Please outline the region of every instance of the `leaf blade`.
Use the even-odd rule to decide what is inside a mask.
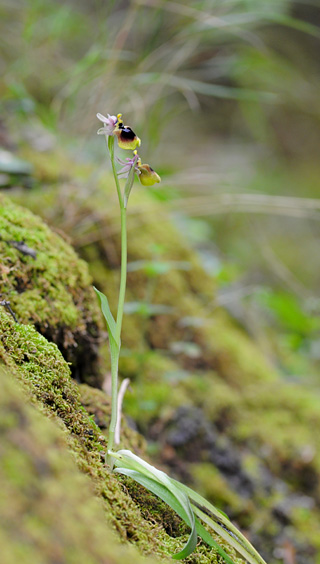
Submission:
[[[178,488],[179,488],[187,494],[190,500],[192,509],[198,517],[206,523],[232,546],[251,564],[267,564],[264,560],[251,544],[237,528],[232,523],[226,516],[199,494],[183,484],[179,482],[175,481]]]
[[[119,344],[117,340],[116,333],[116,323],[114,318],[111,312],[108,300],[106,296],[101,292],[97,288],[93,287],[96,294],[100,300],[101,310],[106,321],[107,327],[108,332],[110,341],[113,339],[119,349]]]
[[[264,560],[251,544],[231,522],[226,516],[204,498],[190,488],[171,478],[136,455],[127,450],[123,450],[116,453],[109,453],[117,460],[116,465],[126,470],[132,470],[161,485],[172,493],[187,513],[189,519],[190,509],[194,517],[195,515],[209,526],[251,564],[266,564]],[[198,529],[209,539],[209,538],[201,524]],[[210,542],[204,539],[211,546],[215,546],[215,542],[210,535]],[[186,506],[184,496],[182,499],[181,494],[187,497],[190,503]],[[232,563],[228,559],[228,555],[226,555],[228,564]],[[182,517],[178,510],[173,508]]]
[[[233,560],[230,557],[219,545],[212,537],[210,534],[204,527],[197,518],[195,519],[196,525],[196,529],[197,533],[207,544],[213,548],[218,552],[220,556],[222,556],[227,563],[228,564],[234,564]]]
[[[190,508],[192,516],[191,520],[189,515],[184,506],[167,487],[153,479],[137,471],[121,467],[116,469],[117,472],[132,478],[161,499],[171,507],[186,523],[191,529],[188,541],[178,553],[172,555],[172,558],[178,560],[184,559],[192,553],[196,547],[197,541],[197,534],[194,516]],[[186,504],[189,506],[188,498],[185,496]]]

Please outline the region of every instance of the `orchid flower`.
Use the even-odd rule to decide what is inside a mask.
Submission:
[[[146,186],[151,186],[161,181],[160,177],[149,164],[142,164],[141,159],[137,153],[137,151],[133,151],[133,158],[128,158],[124,161],[123,159],[117,158],[118,163],[121,164],[123,168],[117,173],[119,178],[127,178],[133,166],[135,166],[135,171],[138,176],[141,183]]]
[[[107,117],[99,113],[98,112],[97,117],[103,123],[103,127],[98,130],[97,134],[102,134],[108,136],[115,135],[117,138],[119,147],[125,149],[133,150],[141,145],[141,140],[129,126],[124,125],[122,118],[122,114],[117,114],[117,116],[107,114]]]

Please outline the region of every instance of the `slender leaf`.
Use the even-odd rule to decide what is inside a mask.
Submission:
[[[262,557],[257,553],[253,547],[238,530],[236,535],[228,528],[220,522],[210,517],[191,502],[191,506],[194,511],[196,515],[239,552],[239,554],[245,558],[245,560],[251,564],[266,564]]]
[[[121,467],[117,467],[114,472],[116,472],[130,477],[151,491],[165,502],[188,524],[188,516],[181,503],[177,499],[171,491],[157,481],[147,477],[136,471]]]
[[[114,452],[110,452],[111,456],[116,459],[116,466],[119,467],[131,469],[141,473],[154,480],[155,479],[160,483],[162,483],[165,487],[170,488],[170,478],[163,472],[154,467],[130,451],[125,449]]]
[[[189,506],[185,507],[185,502],[179,493],[187,496],[191,504],[191,509],[196,515],[234,548],[251,564],[267,564],[251,544],[231,522],[227,517],[204,498],[186,486],[175,480],[169,477],[163,472],[155,468],[131,452],[126,450],[122,450],[117,453],[110,453],[117,460],[116,465],[123,470],[132,470],[162,485],[175,496],[178,502],[182,505],[189,515]],[[199,526],[197,531],[200,531],[208,538],[205,532]],[[210,546],[214,546],[214,538],[210,542]],[[179,515],[183,517],[176,508],[175,509]]]
[[[189,502],[188,496],[178,488],[174,480],[173,480],[165,473],[159,470],[128,450],[122,450],[115,453],[109,453],[121,463],[116,462],[116,466],[135,471],[160,484],[170,491],[183,508],[188,517],[188,523],[193,531],[194,525],[194,515]]]
[[[277,13],[273,13],[268,15],[268,19],[281,25],[283,25],[305,33],[318,38],[320,37],[320,32],[319,28],[315,25],[297,18],[291,17],[287,15]]]
[[[120,344],[117,339],[116,334],[116,323],[114,318],[111,312],[109,304],[106,296],[101,292],[94,287],[95,292],[100,299],[101,307],[102,312],[106,321],[109,338],[110,344],[110,349],[112,357],[117,357],[118,352]]]
[[[212,537],[210,534],[204,527],[197,518],[195,520],[197,533],[206,543],[217,551],[219,555],[223,557],[227,564],[234,564],[233,560],[230,557],[219,545]]]
[[[131,465],[137,468],[142,466],[142,470],[148,473],[148,475],[143,474],[139,471],[128,468],[121,467],[117,467],[115,471],[124,475],[129,476],[155,494],[166,503],[190,526],[190,518],[186,511],[185,506],[175,494],[177,489],[176,482],[165,474],[166,480],[165,479],[166,486],[155,479],[149,477],[149,472],[153,473],[162,480],[164,473],[153,467],[138,457],[130,458],[127,456],[128,451],[121,451],[124,455],[117,456],[118,453],[110,453],[120,460],[116,464],[120,463],[121,457],[123,464]],[[193,526],[192,531],[188,541],[183,550],[174,556],[175,559],[181,559],[192,553],[196,545],[197,534],[210,546],[214,548],[225,560],[229,564],[235,564],[232,560],[211,536],[196,518],[195,520],[195,531]]]
[[[177,487],[186,493],[190,499],[191,505],[196,515],[205,522],[240,553],[250,564],[266,564],[264,560],[244,536],[231,522],[227,517],[204,498],[193,490],[179,482],[175,481]]]
[[[185,496],[185,504],[189,509],[188,513],[185,509],[185,507],[175,495],[163,485],[156,481],[134,470],[119,467],[115,471],[132,478],[161,499],[171,507],[186,523],[192,529],[188,540],[181,551],[173,555],[173,559],[184,559],[192,553],[196,547],[197,541],[197,536],[194,515],[191,509],[187,496]]]
[[[233,528],[235,533],[238,532],[237,528],[233,525],[226,514],[214,506],[199,494],[187,486],[186,486],[180,482],[174,480],[178,488],[182,490],[183,492],[187,494],[191,502],[200,505],[207,508],[216,518],[224,523],[228,527]]]

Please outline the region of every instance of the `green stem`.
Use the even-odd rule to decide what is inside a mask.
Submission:
[[[127,241],[126,218],[126,210],[120,187],[115,165],[114,152],[114,140],[111,135],[108,139],[108,146],[114,178],[117,189],[120,207],[121,219],[121,269],[120,284],[116,324],[116,340],[119,344],[118,355],[111,355],[111,372],[112,388],[111,411],[111,416],[108,439],[108,451],[113,451],[115,431],[117,424],[118,400],[118,369],[121,341],[120,342],[124,305],[126,288],[127,270]],[[114,459],[107,455],[107,462],[113,470]]]
[[[117,423],[117,414],[118,392],[118,358],[112,359],[111,364],[112,393],[111,398],[111,417],[108,436],[108,452],[113,450],[115,431]],[[107,463],[111,466],[112,471],[114,463],[112,458],[108,454],[106,458]]]
[[[117,330],[116,334],[118,342],[120,342],[120,337],[121,333],[124,304],[126,288],[127,270],[127,240],[126,217],[126,208],[121,206],[121,270],[120,285],[117,316],[116,330]]]

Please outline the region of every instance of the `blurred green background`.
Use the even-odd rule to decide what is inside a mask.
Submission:
[[[319,178],[320,118],[319,5],[318,1],[262,0],[170,1],[158,0],[110,1],[3,0],[1,7],[1,82],[2,114],[0,136],[4,148],[14,152],[27,145],[35,152],[42,153],[64,146],[77,162],[104,165],[105,146],[96,135],[98,124],[95,113],[121,113],[142,139],[141,155],[162,175],[162,185],[153,192],[155,199],[165,201],[183,234],[200,253],[206,268],[216,276],[217,288],[212,307],[224,306],[286,377],[319,384],[320,345],[319,322],[320,222]],[[1,152],[2,166],[1,185],[7,186],[5,154]]]

